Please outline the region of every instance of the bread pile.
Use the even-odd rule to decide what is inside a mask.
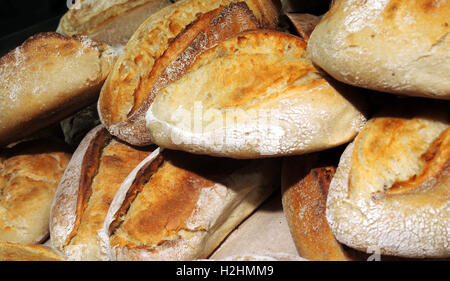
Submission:
[[[327,1],[307,2],[260,0],[184,0],[100,1],[80,0],[62,17],[57,32],[36,35],[0,59],[0,233],[0,260],[204,260],[261,261],[446,259],[450,257],[450,127],[450,46],[449,31],[450,5],[449,1],[345,0]]]

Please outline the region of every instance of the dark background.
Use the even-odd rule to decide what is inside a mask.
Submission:
[[[55,31],[57,27],[60,18],[67,10],[67,0],[37,0],[33,1],[17,0],[0,0],[0,56],[19,45],[30,36],[42,31]]]
[[[1,38],[7,35],[34,25],[63,14],[67,9],[66,0],[39,0],[35,1],[15,0],[0,0],[0,38]]]

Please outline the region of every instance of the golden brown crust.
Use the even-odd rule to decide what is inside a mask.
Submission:
[[[447,129],[437,138],[433,142],[425,152],[420,156],[419,160],[422,164],[422,169],[420,173],[406,180],[394,182],[390,188],[384,191],[375,193],[372,197],[377,198],[396,195],[407,194],[415,192],[419,192],[421,187],[423,188],[425,182],[431,178],[439,179],[450,172],[450,129]]]
[[[81,108],[94,102],[102,84],[109,72],[115,58],[113,53],[106,45],[80,37],[66,37],[56,33],[42,33],[31,37],[18,47],[0,59],[0,145],[6,145],[68,116]]]
[[[170,83],[178,79],[194,61],[196,56],[215,45],[220,41],[234,34],[247,29],[253,29],[262,26],[273,27],[277,21],[275,9],[270,2],[265,5],[260,4],[261,0],[235,3],[227,0],[211,1],[206,5],[200,5],[199,1],[182,1],[155,15],[143,24],[130,41],[126,48],[126,53],[122,55],[112,74],[108,79],[100,94],[99,110],[102,121],[111,133],[131,143],[138,145],[150,144],[145,127],[145,113],[152,101],[156,93]],[[155,39],[161,41],[160,46],[154,46]],[[183,10],[183,18],[177,10]]]
[[[324,261],[344,261],[353,260],[349,255],[344,248],[335,238],[327,222],[325,212],[329,185],[335,173],[336,166],[328,166],[336,163],[335,159],[329,158],[324,160],[325,155],[315,154],[310,155],[285,158],[282,171],[282,197],[283,207],[291,233],[300,256],[309,260]]]
[[[125,237],[113,234],[117,231],[118,223],[113,223],[111,230],[111,244],[120,247],[136,247],[152,245],[159,245],[166,242],[160,237],[172,237],[182,230],[188,229],[187,222],[198,202],[201,189],[211,187],[216,183],[212,180],[244,166],[244,163],[234,163],[226,158],[222,161],[216,161],[212,158],[192,155],[180,152],[166,150],[145,168],[138,173],[124,200],[122,207],[116,215],[116,219],[121,218],[120,233],[126,233]],[[133,210],[129,207],[139,193],[141,198],[148,198],[146,200],[136,201]],[[151,198],[151,210],[145,208]],[[146,241],[142,244],[136,244],[132,241]],[[134,239],[128,240],[128,236]]]
[[[21,244],[5,242],[0,242],[0,261],[65,261],[66,259],[62,256],[47,248],[41,245],[27,244]]]
[[[109,144],[112,139],[112,137],[106,130],[102,130],[96,137],[89,145],[82,163],[78,163],[81,167],[81,176],[78,183],[79,187],[77,202],[77,207],[76,211],[77,215],[72,232],[68,235],[65,242],[65,246],[70,243],[73,237],[76,235],[81,222],[81,219],[86,208],[90,197],[92,193],[92,182],[94,178],[97,174],[99,169],[101,159],[101,155],[105,147]]]
[[[129,173],[151,152],[151,148],[138,149],[116,140],[102,126],[98,126],[85,138],[75,153],[73,159],[69,165],[59,187],[52,211],[52,221],[51,226],[53,246],[68,256],[71,260],[97,260],[106,259],[106,254],[101,251],[97,236],[97,231],[102,228],[105,217],[115,193]],[[69,210],[73,204],[73,213]],[[73,187],[75,191],[71,194]]]
[[[449,208],[450,160],[450,131],[449,127],[450,117],[447,104],[420,100],[415,103],[404,100],[399,104],[395,104],[381,114],[370,120],[355,140],[344,153],[331,186],[327,206],[327,219],[337,239],[350,247],[363,251],[376,248],[381,254],[412,258],[445,258],[449,256],[448,229],[450,218]]]
[[[308,53],[314,62],[337,80],[352,85],[389,93],[445,99],[450,99],[450,63],[448,53],[450,46],[450,27],[448,18],[450,13],[450,2],[443,0],[420,0],[416,1],[398,0],[381,1],[383,0],[365,1],[336,0],[317,26],[312,34],[308,49]]]
[[[170,164],[170,152],[166,151],[165,160],[157,170],[150,171],[151,175],[137,175],[142,177],[149,178],[149,182],[144,186],[152,192],[145,194],[141,193],[141,198],[145,196],[152,199],[152,205],[151,210],[145,209],[145,205],[134,205],[133,207],[141,210],[132,213],[120,227],[123,232],[127,233],[127,236],[139,241],[145,241],[146,244],[136,244],[118,235],[112,237],[111,242],[114,246],[121,247],[138,247],[148,245],[160,245],[166,242],[160,238],[176,235],[180,230],[187,229],[187,222],[197,203],[202,188],[209,187],[215,184],[214,183],[190,171],[177,168]],[[138,180],[141,182],[140,191],[142,192],[144,188],[142,180]],[[162,159],[152,162],[158,165]],[[129,193],[125,201],[129,201]],[[133,190],[134,196],[138,196]]]
[[[326,76],[304,57],[306,42],[298,36],[276,31],[260,29],[242,32],[224,41],[200,55],[182,78],[173,82],[159,92],[146,114],[146,121],[148,132],[153,142],[164,148],[187,151],[193,153],[236,158],[258,158],[309,153],[342,144],[352,139],[365,123],[365,112],[364,99],[358,99],[354,89],[343,87]]]
[[[9,149],[4,149],[0,154],[0,241],[27,243],[39,243],[48,236],[48,226],[50,207],[56,188],[68,162],[71,156],[70,152],[63,144],[48,140],[38,140],[21,143]]]
[[[279,174],[275,161],[238,161],[230,159],[223,159],[194,155],[181,152],[165,150],[161,153],[158,149],[144,161],[140,163],[124,182],[114,198],[107,216],[104,228],[100,234],[104,245],[108,245],[111,260],[185,260],[205,258],[212,252],[231,230],[261,204],[273,191],[273,184]]]
[[[147,163],[147,165],[143,167],[143,169],[139,171],[130,188],[127,192],[125,196],[124,203],[123,201],[121,208],[117,212],[114,219],[109,228],[109,232],[113,233],[114,231],[121,223],[120,219],[125,215],[129,208],[132,203],[136,197],[142,190],[146,182],[148,182],[153,175],[160,167],[164,160],[163,155],[158,155],[156,159],[151,162]]]
[[[221,7],[212,11],[208,12],[197,18],[197,20],[190,24],[171,41],[168,48],[155,64],[148,78],[140,82],[138,86],[138,91],[133,94],[134,98],[133,107],[128,114],[129,118],[139,108],[143,105],[144,101],[150,104],[158,91],[163,88],[171,82],[180,78],[194,61],[197,56],[205,50],[210,48],[219,42],[241,31],[248,29],[256,29],[260,27],[252,12],[243,1],[238,3],[233,3],[225,7]]]

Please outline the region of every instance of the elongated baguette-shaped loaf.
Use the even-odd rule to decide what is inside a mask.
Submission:
[[[110,135],[104,127],[100,125],[90,131],[82,141],[73,156],[61,180],[52,205],[50,223],[51,244],[56,249],[62,252],[71,260],[108,260],[105,250],[101,249],[97,233],[102,227],[109,205],[122,182],[135,167],[147,156],[151,153],[151,148],[145,149],[138,149],[118,141]]]
[[[237,158],[253,158],[300,154],[327,149],[347,142],[353,139],[366,121],[364,114],[364,100],[354,93],[354,89],[338,84],[314,67],[311,61],[304,57],[306,46],[306,42],[297,36],[270,30],[256,30],[242,32],[222,42],[215,47],[200,55],[184,76],[160,91],[147,112],[146,120],[152,142],[162,147],[195,153]]]
[[[116,58],[115,53],[105,44],[93,41],[84,37],[68,37],[55,33],[42,33],[32,37],[0,59],[0,146],[9,144],[51,124],[59,121],[88,105],[93,103],[98,97],[99,91]]]
[[[69,10],[61,19],[56,32],[69,36],[78,35],[85,35],[92,39],[98,40],[106,43],[112,46],[124,46],[139,26],[151,15],[161,9],[173,3],[175,1],[167,0],[77,0],[75,4]]]
[[[244,1],[220,0],[203,1],[199,0],[183,0],[164,9],[149,18],[136,32],[130,40],[102,89],[99,102],[99,112],[102,122],[112,134],[132,144],[139,145],[146,145],[151,143],[145,124],[145,114],[158,91],[179,78],[195,60],[199,54],[214,46],[219,42],[241,31],[260,27],[275,28],[277,21],[277,10],[270,0],[248,0]]]
[[[279,173],[279,160],[263,160],[241,161],[201,156],[166,150],[162,152],[158,149],[139,165],[126,179],[116,194],[107,215],[100,237],[105,248],[109,248],[109,255],[112,260],[190,260],[207,258],[228,234],[276,190]]]

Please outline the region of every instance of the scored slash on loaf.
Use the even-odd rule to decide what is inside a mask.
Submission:
[[[450,114],[448,100],[450,92],[449,30],[450,3],[445,0],[320,0],[314,1],[274,0],[78,0],[60,20],[57,32],[38,33],[0,59],[0,260],[225,260],[229,261],[328,260],[367,260],[446,259],[450,256],[448,228],[450,224]],[[67,147],[49,140],[56,138],[78,148],[72,155]],[[391,94],[417,96],[421,97],[399,97]]]
[[[152,148],[135,148],[119,141],[110,135],[103,126],[100,125],[90,131],[82,141],[75,152],[59,184],[52,206],[50,217],[50,230],[52,246],[63,253],[71,260],[108,260],[106,251],[100,247],[99,240],[97,233],[103,226],[103,222],[108,211],[110,203],[123,181],[134,168],[152,152]]]
[[[158,91],[180,77],[195,60],[196,56],[215,45],[222,40],[244,30],[262,27],[275,28],[277,21],[277,12],[270,0],[250,0],[241,2],[225,0],[217,0],[205,2],[198,0],[184,0],[172,5],[150,17],[136,32],[127,44],[125,53],[121,55],[102,89],[98,105],[101,121],[112,134],[134,145],[147,145],[151,143],[145,124],[145,114]]]
[[[341,159],[334,178],[331,183],[327,203],[327,219],[334,234],[339,241],[353,248],[363,251],[376,250],[383,254],[403,257],[432,258],[445,258],[450,256],[450,237],[448,233],[450,222],[450,131],[449,127],[450,117],[447,104],[419,101],[411,102],[403,101],[403,103],[391,105],[374,118],[370,120],[353,143],[348,146]]]
[[[365,99],[357,95],[353,89],[334,81],[315,68],[311,61],[304,57],[306,46],[305,41],[298,37],[284,33],[270,30],[254,30],[242,32],[220,43],[215,47],[200,55],[182,78],[173,82],[159,92],[147,112],[146,121],[151,140],[159,146],[193,153],[236,158],[256,158],[303,154],[334,147],[352,139],[365,123]]]
[[[191,260],[207,258],[232,230],[249,215],[276,190],[279,173],[279,161],[275,159],[269,160],[237,160],[194,155],[180,152],[158,149],[136,167],[130,174],[117,192],[106,217],[104,226],[100,234],[102,244],[108,251],[111,260]]]

